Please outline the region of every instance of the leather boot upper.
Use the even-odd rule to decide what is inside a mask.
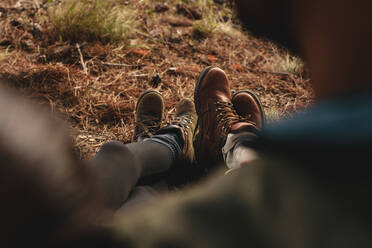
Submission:
[[[234,94],[232,98],[232,102],[236,111],[240,117],[251,123],[253,125],[259,130],[261,130],[264,123],[264,115],[263,110],[257,96],[255,96],[253,92],[247,91],[240,91],[235,94]]]
[[[196,91],[195,100],[198,115],[199,115],[199,131],[196,142],[199,160],[212,163],[220,162],[220,157],[219,152],[221,144],[226,137],[229,131],[229,126],[227,122],[225,122],[226,116],[234,117],[232,110],[230,84],[223,70],[215,67],[205,73],[203,77],[199,79]]]

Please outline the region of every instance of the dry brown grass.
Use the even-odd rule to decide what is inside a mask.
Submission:
[[[264,107],[273,119],[283,117],[294,111],[307,106],[311,101],[313,96],[311,88],[301,65],[294,72],[278,69],[283,64],[275,65],[285,55],[269,43],[240,32],[229,20],[219,24],[218,29],[230,30],[232,32],[217,32],[213,35],[200,40],[194,38],[192,25],[195,21],[176,12],[176,7],[169,3],[169,10],[163,13],[155,13],[155,7],[163,1],[128,1],[137,6],[140,28],[135,31],[136,35],[128,40],[128,45],[112,44],[104,44],[100,41],[80,42],[79,48],[72,41],[54,42],[48,33],[45,25],[46,11],[42,9],[9,9],[12,3],[10,0],[2,5],[7,13],[0,16],[0,26],[3,30],[0,34],[0,51],[7,51],[6,56],[0,55],[0,77],[7,79],[10,86],[16,88],[39,103],[46,105],[55,113],[62,116],[68,126],[77,151],[82,159],[90,159],[103,143],[112,140],[130,141],[134,127],[134,107],[139,94],[150,88],[155,88],[163,94],[168,115],[174,113],[174,106],[182,97],[192,97],[197,76],[203,68],[209,65],[218,66],[225,70],[232,83],[233,90],[250,89],[257,93],[263,102]],[[175,25],[170,22],[170,17],[180,20],[186,19],[191,25]],[[150,80],[157,74],[162,80],[159,85],[153,85]],[[18,26],[14,26],[14,20],[23,19]],[[41,30],[34,29],[36,24],[41,25]]]

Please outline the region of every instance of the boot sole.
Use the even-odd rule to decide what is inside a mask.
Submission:
[[[262,104],[258,97],[253,91],[249,90],[241,90],[233,94],[232,99],[238,94],[243,92],[248,94],[253,97],[259,108],[261,113],[262,125],[263,126],[264,126],[266,122],[266,118]]]

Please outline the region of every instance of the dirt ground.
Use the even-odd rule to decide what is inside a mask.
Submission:
[[[54,113],[61,116],[69,129],[73,143],[81,159],[90,159],[103,143],[112,140],[130,142],[134,127],[134,109],[137,99],[142,92],[149,89],[157,89],[164,95],[167,113],[166,120],[174,113],[174,106],[182,97],[192,97],[197,76],[205,66],[217,66],[225,70],[232,83],[233,90],[249,89],[257,93],[262,102],[269,120],[284,118],[297,110],[302,109],[312,102],[313,96],[305,68],[298,59],[292,57],[271,43],[255,38],[245,31],[240,31],[233,33],[219,31],[208,37],[195,37],[193,30],[194,17],[180,11],[171,2],[164,8],[155,1],[126,1],[126,4],[137,4],[143,15],[139,17],[142,24],[128,44],[105,44],[100,41],[77,42],[53,40],[51,34],[52,30],[47,17],[48,4],[41,0],[28,1],[2,0],[0,4],[0,77],[6,80],[8,85],[40,104],[47,106]],[[221,8],[217,2],[215,8]]]

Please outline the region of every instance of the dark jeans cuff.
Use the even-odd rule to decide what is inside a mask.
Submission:
[[[168,149],[169,148],[172,154],[172,158],[174,162],[175,161],[178,159],[182,152],[183,143],[182,140],[177,132],[170,132],[168,133],[155,135],[148,139],[149,140],[165,145]]]

